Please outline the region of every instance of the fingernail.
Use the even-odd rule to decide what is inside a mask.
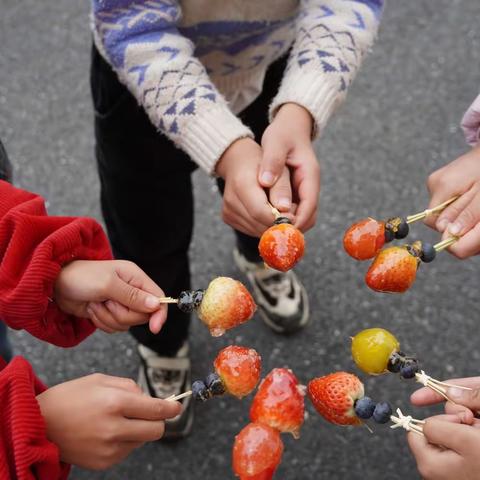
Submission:
[[[462,225],[458,222],[456,222],[454,223],[449,225],[448,230],[450,234],[454,235],[458,235],[462,229]]]
[[[444,232],[449,222],[447,222],[449,221],[445,218],[438,220],[437,225],[436,225],[438,230],[441,232]]]
[[[160,301],[157,297],[153,296],[147,296],[145,300],[145,304],[147,308],[152,308],[150,309],[156,308],[160,305]]]
[[[267,171],[266,171],[261,174],[261,182],[268,185],[272,184],[274,181],[274,176],[271,172]]]
[[[290,208],[291,204],[291,202],[289,198],[285,197],[278,199],[278,206],[282,208]]]
[[[447,389],[447,396],[453,400],[456,399],[460,399],[463,397],[464,393],[465,392],[461,389],[453,387],[451,387]]]

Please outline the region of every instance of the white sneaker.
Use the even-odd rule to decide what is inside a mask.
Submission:
[[[234,253],[234,260],[238,267],[247,277],[252,288],[252,293],[259,308],[260,314],[267,325],[276,332],[287,334],[295,332],[307,325],[309,318],[309,304],[306,290],[294,272],[290,271],[284,273],[271,269],[262,263],[250,262],[235,248]]]
[[[175,357],[161,357],[154,351],[140,344],[138,344],[138,351],[141,361],[138,379],[138,383],[144,392],[149,394],[153,397],[164,399],[191,390],[191,369],[190,360],[188,356],[189,347],[186,343],[179,351]],[[181,414],[172,419],[166,420],[164,439],[171,439],[184,437],[190,433],[193,422],[193,403],[190,396],[181,400],[183,407]]]

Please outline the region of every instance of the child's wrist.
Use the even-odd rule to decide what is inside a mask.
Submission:
[[[314,118],[308,110],[302,106],[296,103],[284,103],[278,110],[274,120],[284,120],[289,122],[297,129],[304,133],[311,140],[314,129]]]

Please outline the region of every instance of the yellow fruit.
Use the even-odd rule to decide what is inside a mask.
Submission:
[[[400,345],[395,336],[385,329],[379,328],[371,328],[359,332],[352,340],[352,356],[356,364],[363,372],[373,375],[379,375],[387,372],[388,361],[393,352],[399,351]]]

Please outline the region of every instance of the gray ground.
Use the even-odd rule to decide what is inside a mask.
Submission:
[[[341,249],[342,232],[353,220],[371,213],[379,218],[392,214],[412,213],[427,204],[426,175],[466,150],[459,126],[460,116],[479,91],[480,37],[478,26],[480,7],[478,0],[390,1],[378,42],[351,91],[347,103],[331,123],[317,149],[323,168],[321,208],[317,226],[308,236],[308,256],[298,269],[310,293],[314,320],[307,330],[289,339],[273,335],[258,319],[219,340],[212,340],[197,322],[192,331],[194,375],[204,375],[219,348],[232,341],[256,347],[263,355],[265,373],[272,367],[289,365],[303,381],[339,369],[356,370],[349,356],[349,335],[364,327],[380,325],[397,332],[407,352],[417,352],[433,376],[478,375],[478,271],[479,259],[461,262],[445,254],[432,265],[421,269],[414,290],[402,296],[375,295],[362,284],[366,265],[355,263]],[[99,215],[97,179],[93,156],[92,116],[88,85],[89,42],[88,2],[16,0],[3,0],[0,21],[0,132],[16,165],[16,180],[19,186],[37,191],[48,199],[51,213]],[[378,428],[373,436],[364,429],[349,430],[331,426],[316,416],[312,412],[299,442],[285,437],[286,450],[278,479],[415,479],[415,469],[402,432]],[[230,479],[230,451],[234,435],[247,423],[249,402],[226,398],[198,408],[194,435],[177,445],[150,444],[136,452],[125,463],[105,474],[75,470],[73,479]],[[45,345],[22,333],[12,335],[18,352],[28,357],[49,384],[98,371],[135,377],[137,365],[133,342],[128,335],[109,336],[99,333],[74,350],[62,350]],[[217,274],[238,275],[231,261],[232,235],[219,218],[220,201],[211,180],[201,173],[196,173],[197,221],[191,254],[196,286],[201,286]],[[370,395],[385,398],[420,417],[427,413],[410,408],[407,397],[415,387],[392,376],[365,380]],[[413,233],[423,238],[434,238],[421,224]]]

